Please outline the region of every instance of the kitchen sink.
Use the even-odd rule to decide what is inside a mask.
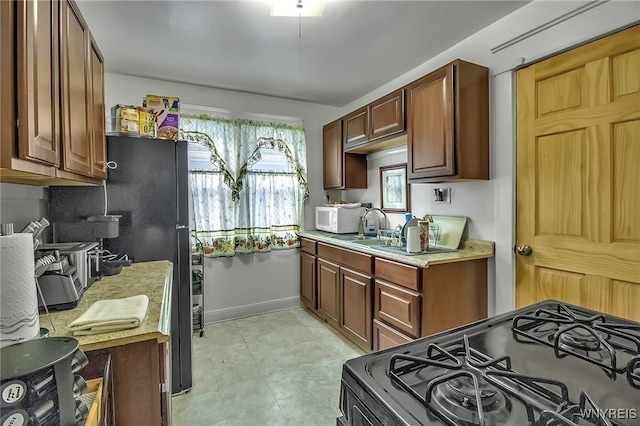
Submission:
[[[377,238],[373,237],[364,237],[367,239],[358,239],[350,241],[350,242],[358,244],[371,246],[380,245],[380,241]]]
[[[372,241],[376,242],[378,241],[377,237],[371,236],[367,236],[351,234],[337,234],[332,236],[331,237],[331,238],[344,241],[351,241],[355,242]]]
[[[406,249],[405,247],[385,246],[380,245],[378,241],[352,241],[355,243],[367,245],[374,249],[393,253],[407,256],[411,256],[431,254],[446,253],[459,251],[456,249],[430,248],[425,252],[407,253]]]

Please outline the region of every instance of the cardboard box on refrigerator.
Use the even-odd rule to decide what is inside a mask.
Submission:
[[[179,98],[175,97],[148,94],[143,100],[143,107],[153,109],[154,122],[157,130],[156,133],[157,138],[164,139],[178,140],[179,131]]]

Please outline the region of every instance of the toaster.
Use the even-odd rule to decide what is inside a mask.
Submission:
[[[37,279],[39,284],[41,293],[38,299],[40,310],[43,310],[45,305],[50,311],[71,309],[76,307],[85,289],[78,275],[77,269],[73,266],[63,257],[61,263],[63,266],[62,270],[56,271],[47,271]]]

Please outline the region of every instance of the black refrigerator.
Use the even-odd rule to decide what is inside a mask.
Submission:
[[[118,255],[127,254],[134,263],[159,260],[170,260],[174,266],[171,323],[172,361],[172,393],[179,393],[192,387],[192,293],[190,275],[190,247],[187,142],[120,136],[107,136],[107,157],[110,167],[106,184],[108,214],[121,214],[118,238],[103,239],[104,248]],[[49,188],[49,208],[55,242],[76,241],[95,241],[91,225],[86,219],[90,216],[103,214],[105,206],[104,188],[100,186],[84,187],[53,187]]]

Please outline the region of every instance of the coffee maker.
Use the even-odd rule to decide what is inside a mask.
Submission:
[[[74,222],[54,222],[53,227],[53,238],[56,243],[95,240],[97,256],[97,267],[98,277],[114,275],[120,273],[123,266],[128,266],[133,264],[126,254],[120,254],[112,253],[105,248],[105,240],[113,239],[119,237],[119,233],[120,215],[108,215],[96,215]]]

